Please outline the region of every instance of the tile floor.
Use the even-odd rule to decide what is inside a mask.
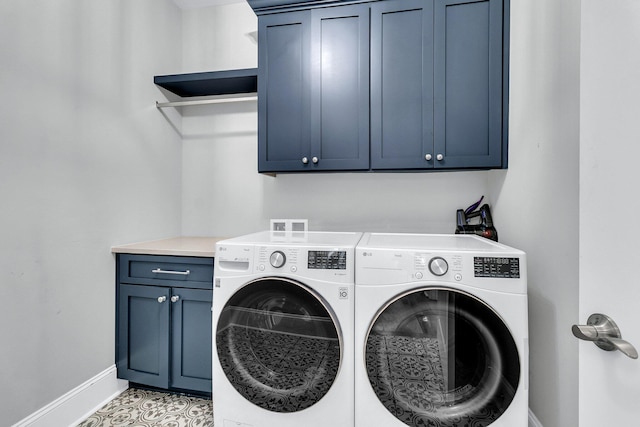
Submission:
[[[212,401],[209,399],[177,394],[159,392],[134,388],[129,388],[84,421],[80,423],[77,427],[110,427],[114,426],[157,427],[161,426],[172,427],[213,427],[213,412]]]

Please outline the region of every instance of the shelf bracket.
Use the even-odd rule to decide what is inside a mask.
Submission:
[[[161,102],[156,101],[156,108],[160,109],[168,107],[175,107],[190,106],[214,104],[240,102],[257,101],[257,93],[247,93],[240,96],[238,95],[230,96],[221,96],[209,99],[189,100],[183,101]]]

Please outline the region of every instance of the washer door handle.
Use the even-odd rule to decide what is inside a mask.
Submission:
[[[627,356],[633,359],[638,359],[638,353],[634,346],[621,338],[621,334],[615,322],[609,316],[602,314],[596,313],[589,316],[586,325],[572,325],[572,331],[573,335],[578,338],[587,341],[592,341],[600,348],[607,351],[619,350]]]

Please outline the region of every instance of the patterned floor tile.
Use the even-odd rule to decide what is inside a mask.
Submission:
[[[170,393],[130,388],[117,397],[78,425],[78,427],[111,427],[119,426],[142,427],[213,427],[213,412],[212,401],[208,399]]]

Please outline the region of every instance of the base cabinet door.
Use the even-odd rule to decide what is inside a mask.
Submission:
[[[212,388],[212,324],[211,319],[212,291],[208,290],[186,289],[173,289],[171,300],[172,314],[172,332],[171,353],[172,357],[171,386],[175,388],[206,392],[210,392]]]
[[[169,381],[169,354],[170,288],[150,286],[128,285],[122,284],[119,289],[118,314],[118,356],[117,365],[118,377],[134,382],[162,388],[166,388]]]

